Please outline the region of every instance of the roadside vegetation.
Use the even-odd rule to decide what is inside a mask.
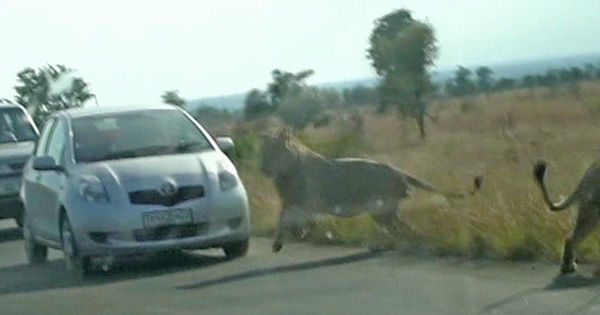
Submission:
[[[600,148],[596,143],[600,129],[600,83],[586,83],[581,86],[581,96],[577,101],[567,92],[548,98],[546,89],[536,89],[533,94],[524,89],[478,96],[472,99],[472,106],[465,110],[463,98],[452,98],[432,102],[431,109],[438,119],[430,127],[427,141],[422,141],[420,133],[409,120],[400,120],[394,115],[380,115],[375,107],[362,108],[359,115],[364,121],[363,129],[350,128],[346,110],[330,111],[331,123],[325,127],[309,127],[296,134],[305,144],[323,155],[331,157],[351,156],[370,158],[397,166],[443,189],[469,189],[474,175],[482,174],[485,178],[482,190],[472,198],[451,203],[437,196],[415,190],[401,206],[401,215],[413,231],[413,240],[420,249],[443,255],[455,255],[474,258],[493,258],[520,259],[543,258],[555,259],[560,256],[564,238],[572,229],[576,212],[574,207],[561,213],[553,213],[546,208],[533,179],[532,170],[534,163],[541,157],[549,162],[548,181],[552,195],[556,200],[569,194],[587,167],[597,158]],[[233,135],[239,150],[235,159],[249,193],[253,211],[253,224],[256,235],[270,236],[274,229],[279,209],[279,201],[271,181],[259,173],[258,162],[260,151],[257,134],[263,131],[260,125],[241,127],[238,122],[235,127],[223,128],[221,132]],[[373,238],[382,236],[373,222],[366,216],[349,219],[327,219],[319,221],[317,230],[307,241],[318,243],[335,243],[361,246]],[[600,235],[597,231],[580,245],[581,259],[600,259]]]
[[[271,79],[262,87],[252,87],[247,94],[242,112],[231,112],[206,105],[193,110],[186,108],[186,100],[175,88],[156,93],[163,102],[187,109],[213,136],[230,135],[236,143],[236,151],[232,159],[237,165],[251,198],[254,234],[270,236],[274,230],[280,206],[272,181],[261,175],[259,134],[276,125],[289,125],[304,144],[326,157],[364,157],[392,164],[442,189],[455,190],[470,189],[473,176],[481,175],[485,177],[482,191],[470,199],[452,202],[415,190],[402,206],[402,217],[411,229],[408,247],[439,254],[478,258],[524,259],[560,257],[564,237],[572,230],[575,209],[553,214],[545,207],[532,175],[533,163],[542,158],[549,162],[548,178],[551,194],[557,199],[570,193],[585,170],[598,157],[600,128],[600,63],[541,70],[518,78],[496,77],[492,69],[483,65],[471,69],[459,65],[453,78],[443,82],[433,82],[430,73],[438,54],[434,25],[413,18],[410,11],[402,9],[390,12],[375,21],[366,55],[377,76],[377,86],[357,86],[341,90],[310,85],[306,82],[315,72],[311,69],[301,69],[296,72],[276,68],[270,71]],[[19,103],[29,110],[40,128],[52,112],[68,108],[85,106],[95,99],[91,86],[65,65],[47,65],[36,69],[27,68],[18,73],[13,99],[0,98],[0,102]],[[320,244],[331,243],[361,246],[374,238],[382,237],[375,224],[366,216],[351,219],[325,219],[318,222],[316,231],[304,240]],[[599,230],[579,246],[580,259],[600,259]]]

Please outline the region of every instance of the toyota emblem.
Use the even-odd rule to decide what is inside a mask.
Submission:
[[[163,196],[173,196],[176,192],[176,186],[171,183],[165,183],[158,188],[158,192]]]

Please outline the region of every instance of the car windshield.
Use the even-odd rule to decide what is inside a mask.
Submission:
[[[96,115],[98,116],[76,118],[73,122],[73,130],[76,162],[90,162],[160,155],[191,153],[212,149],[211,145],[207,139],[191,120],[177,110],[143,110],[116,114]]]
[[[0,111],[0,143],[31,141],[35,141],[37,138],[37,134],[31,122],[25,112],[18,108],[2,108]]]

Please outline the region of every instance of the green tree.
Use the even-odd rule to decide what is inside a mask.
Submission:
[[[233,122],[235,118],[227,109],[221,109],[210,106],[205,104],[201,104],[197,109],[193,111],[193,115],[196,119],[199,122],[205,127],[210,134],[214,136],[219,136],[215,133],[219,128],[225,124]]]
[[[251,90],[246,96],[244,103],[244,115],[245,119],[249,120],[258,118],[262,116],[272,114],[278,117],[284,122],[296,130],[300,130],[322,118],[322,113],[326,104],[335,105],[327,102],[337,103],[341,103],[341,97],[339,92],[323,91],[315,87],[308,86],[304,81],[315,72],[310,69],[305,70],[295,73],[274,69],[271,73],[272,81],[267,84],[266,92],[258,89]]]
[[[281,101],[276,111],[277,116],[294,130],[301,130],[318,121],[322,116],[324,105],[323,98],[318,88],[312,87],[308,87],[303,89],[299,89],[289,92]]]
[[[546,82],[545,83],[546,79],[545,76],[542,74],[538,74],[534,75],[534,80],[535,78],[536,85],[541,87],[545,86]]]
[[[341,107],[343,105],[344,101],[342,93],[336,89],[332,88],[321,88],[320,90],[319,88],[319,93],[322,99],[323,103],[326,107],[335,108]]]
[[[477,86],[479,90],[479,91],[484,93],[486,97],[489,97],[489,94],[493,84],[493,80],[492,78],[493,72],[489,67],[483,66],[481,66],[477,68],[475,72],[477,77]]]
[[[257,118],[266,114],[272,113],[274,108],[269,101],[267,93],[264,92],[258,89],[253,89],[247,93],[244,102],[244,119],[251,120]]]
[[[360,85],[350,88],[346,88],[342,90],[343,99],[346,106],[352,106],[375,105],[377,102],[377,97],[376,90],[372,88],[366,87],[362,85]]]
[[[280,103],[287,94],[295,92],[300,89],[304,88],[306,85],[305,80],[314,74],[313,69],[308,69],[295,73],[279,70],[281,69],[275,69],[271,71],[272,82],[268,83],[267,90],[272,106],[276,109],[279,107]]]
[[[591,63],[586,63],[584,66],[584,78],[587,80],[593,80],[595,79],[596,67]]]
[[[512,90],[516,85],[516,80],[511,78],[510,78],[503,77],[499,79],[495,86],[495,90],[499,91]]]
[[[378,89],[381,105],[383,109],[389,104],[396,105],[404,117],[412,117],[416,119],[423,140],[426,136],[424,125],[424,119],[427,114],[427,104],[424,99],[427,94],[432,91],[433,87],[427,68],[433,65],[438,51],[434,29],[430,24],[414,19],[410,11],[401,8],[385,15],[375,21],[375,26],[369,38],[370,46],[367,51],[367,56],[380,79],[380,84]]]
[[[474,94],[475,90],[476,90],[476,86],[472,79],[472,71],[462,66],[458,66],[458,68],[455,73],[454,86],[456,96],[460,96],[462,97]]]
[[[457,94],[455,84],[453,79],[447,79],[444,83],[444,92],[448,95],[453,96]]]
[[[56,111],[83,106],[87,101],[95,96],[90,92],[88,83],[82,79],[75,76],[75,70],[62,65],[47,65],[36,70],[32,68],[26,68],[17,74],[17,84],[15,88],[16,93],[15,102],[27,108],[32,114],[34,120],[40,127],[49,115]]]
[[[557,91],[559,83],[559,81],[558,70],[552,69],[550,69],[545,73],[544,78],[544,84],[548,89],[549,95],[552,97],[556,96]]]
[[[573,94],[578,100],[581,96],[581,83],[584,79],[585,78],[585,74],[584,70],[578,67],[572,67],[569,69],[571,85],[570,83],[572,95]]]
[[[562,85],[570,85],[571,81],[571,73],[569,69],[567,68],[563,68],[558,70],[558,76],[559,80]]]
[[[185,106],[186,101],[179,95],[179,91],[177,90],[169,90],[164,92],[161,96],[163,103],[177,106],[181,107]]]
[[[521,82],[521,83],[523,87],[528,89],[529,91],[530,96],[533,97],[535,92],[536,84],[536,79],[534,75],[526,75],[522,77]]]

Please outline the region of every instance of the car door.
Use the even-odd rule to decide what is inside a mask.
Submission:
[[[41,215],[45,206],[44,201],[41,197],[41,191],[40,181],[42,172],[34,170],[31,165],[33,159],[30,159],[24,169],[22,184],[23,193],[20,195],[28,215],[30,218],[30,228],[34,235],[39,236],[42,224],[41,219]],[[36,144],[33,154],[33,158],[45,155],[46,147],[50,135],[55,125],[56,119],[51,117],[44,125],[41,132],[40,137]]]
[[[61,204],[61,198],[67,179],[65,173],[61,171],[44,171],[39,173],[39,190],[40,188],[39,197],[43,206],[39,214],[41,224],[40,229],[40,236],[53,241],[60,241],[58,214]],[[58,119],[49,137],[44,154],[53,158],[55,162],[59,165],[65,166],[64,152],[68,141],[68,125],[64,119]]]

